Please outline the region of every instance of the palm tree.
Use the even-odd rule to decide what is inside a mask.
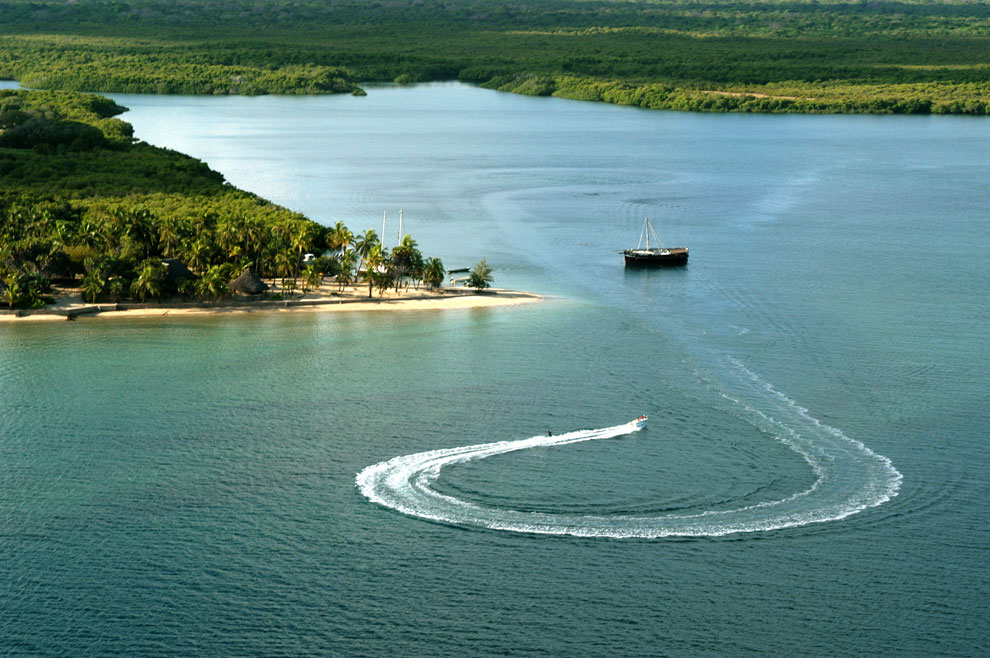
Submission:
[[[102,221],[89,219],[84,218],[81,222],[79,230],[80,242],[101,252],[106,252],[109,240],[106,227]]]
[[[201,235],[195,240],[188,240],[184,246],[184,256],[188,266],[196,272],[203,273],[208,267],[211,261],[211,256],[212,246],[207,235]]]
[[[282,279],[283,286],[286,278],[294,273],[298,260],[291,250],[283,249],[278,252],[275,257],[275,266],[276,272]]]
[[[323,273],[318,270],[314,265],[308,265],[304,271],[304,293],[309,289],[319,290],[323,280]]]
[[[446,275],[446,271],[442,262],[439,258],[434,257],[428,259],[425,263],[423,269],[423,279],[428,286],[434,289],[440,286],[443,282]]]
[[[289,237],[291,246],[299,253],[296,263],[297,272],[300,263],[302,262],[303,255],[313,242],[313,231],[316,227],[316,225],[306,220],[302,220],[295,223]]]
[[[245,222],[243,230],[243,243],[245,256],[255,261],[260,254],[262,238],[264,231],[262,226],[258,221],[253,220]]]
[[[117,276],[110,278],[107,284],[107,291],[115,302],[119,302],[127,289],[127,284],[124,278],[120,276]]]
[[[227,260],[236,260],[242,255],[241,236],[243,229],[235,220],[222,220],[218,222],[215,234],[216,243],[220,250],[225,256]]]
[[[478,289],[486,289],[490,287],[493,281],[492,271],[483,258],[471,271],[466,286]]]
[[[218,299],[226,296],[230,294],[230,289],[226,282],[230,280],[231,268],[227,265],[211,266],[196,282],[196,290],[199,296],[204,299]]]
[[[408,276],[416,282],[417,291],[424,277],[424,272],[425,262],[422,254],[418,249],[413,252],[413,257],[408,272]]]
[[[5,290],[4,295],[10,309],[12,309],[20,302],[24,292],[22,287],[17,277],[12,275],[5,279]]]
[[[283,248],[289,241],[289,236],[291,232],[291,228],[287,220],[282,219],[269,227],[269,231],[271,240],[278,248]]]
[[[53,221],[51,213],[49,209],[38,209],[36,206],[29,211],[27,219],[27,225],[25,228],[25,233],[34,237],[48,236],[51,232],[50,227]]]
[[[131,294],[139,297],[143,303],[147,297],[156,298],[162,294],[164,281],[166,272],[166,268],[159,262],[153,261],[146,261],[140,269],[137,277],[131,284]]]
[[[418,251],[416,242],[410,235],[406,234],[401,243],[392,250],[390,262],[393,268],[395,283],[397,292],[403,279],[407,274],[415,265],[417,261],[422,259],[420,252]]]
[[[197,235],[202,235],[209,232],[216,224],[217,220],[217,216],[215,213],[207,211],[200,214],[194,221],[194,225],[193,227]]]
[[[351,231],[339,220],[330,230],[327,235],[327,247],[334,251],[341,252],[345,251],[352,241],[354,237]]]
[[[119,249],[122,236],[125,234],[125,228],[127,224],[126,212],[123,208],[118,206],[102,216],[101,221],[107,244],[114,249]]]
[[[372,297],[373,286],[376,281],[380,281],[383,274],[385,259],[382,248],[380,244],[374,244],[371,248],[364,262],[365,268],[364,273],[365,279],[368,283],[369,287],[369,297]]]
[[[365,260],[369,257],[370,253],[375,246],[380,246],[380,241],[376,232],[372,229],[367,229],[354,240],[354,249],[359,257],[358,270],[360,271]]]
[[[389,267],[385,269],[376,271],[373,275],[373,279],[379,292],[379,295],[382,296],[388,288],[392,285],[395,280],[394,273]]]
[[[62,220],[56,220],[53,234],[53,238],[56,244],[63,247],[74,243],[73,238],[75,225],[70,222]]]
[[[132,242],[139,253],[147,259],[154,251],[155,232],[154,228],[155,218],[148,210],[142,208],[124,214],[124,232],[127,238]]]
[[[174,217],[168,216],[160,221],[158,227],[158,234],[159,248],[163,256],[168,257],[174,257],[177,247],[181,241],[181,237],[178,228],[178,222]]]
[[[339,291],[343,292],[343,287],[353,281],[357,256],[354,250],[347,250],[340,255],[339,262],[339,270],[337,277],[339,287]]]
[[[106,291],[108,284],[106,275],[102,268],[92,267],[83,277],[81,286],[84,299],[90,302],[96,302]]]

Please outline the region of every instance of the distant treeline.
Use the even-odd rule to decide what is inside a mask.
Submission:
[[[109,99],[73,92],[0,90],[0,287],[0,300],[11,308],[42,306],[49,301],[53,282],[80,284],[89,301],[177,297],[213,299],[232,294],[227,284],[248,267],[263,277],[283,278],[283,290],[318,286],[325,275],[334,275],[340,284],[356,281],[362,264],[370,292],[419,281],[438,286],[446,275],[439,259],[424,259],[410,235],[391,251],[383,248],[374,230],[354,236],[341,221],[329,228],[225,183],[222,176],[194,158],[132,140],[130,125],[113,117],[125,110]],[[174,258],[189,275],[177,277],[163,262]],[[319,256],[306,264],[303,257],[308,252]]]
[[[355,81],[418,81],[458,79],[518,93],[543,94],[661,108],[721,111],[987,113],[990,102],[990,4],[960,0],[935,3],[922,0],[852,2],[801,0],[700,1],[684,0],[399,0],[188,1],[180,3],[151,0],[106,1],[0,0],[0,76],[20,80],[24,86],[110,92],[239,94],[360,92]]]
[[[174,2],[170,0],[80,0],[70,3],[53,0],[4,0],[0,17],[5,24],[33,26],[43,22],[65,26],[90,27],[148,25],[183,27],[248,27],[266,29],[303,29],[336,25],[366,26],[432,24],[510,29],[525,27],[619,27],[660,25],[671,30],[726,34],[750,34],[761,31],[832,34],[839,33],[861,34],[865,32],[944,31],[980,33],[990,16],[988,4],[972,0],[872,0],[865,2],[854,0],[522,0],[239,0]]]
[[[728,86],[721,89],[739,89],[739,91],[686,89],[660,84],[633,84],[617,81],[606,81],[568,76],[515,76],[493,78],[481,86],[528,95],[550,95],[578,100],[598,101],[656,109],[719,112],[806,113],[939,114],[990,115],[990,100],[985,89],[975,84],[949,86],[932,84],[886,85],[868,88],[851,84],[826,86],[810,84]]]

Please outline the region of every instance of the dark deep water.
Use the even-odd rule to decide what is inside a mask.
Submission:
[[[203,158],[233,183],[325,222],[379,230],[384,209],[393,231],[399,208],[423,251],[457,268],[487,257],[499,285],[546,293],[551,300],[529,307],[467,311],[78,322],[0,327],[0,649],[3,655],[785,655],[982,656],[989,650],[987,448],[990,433],[988,201],[990,122],[958,117],[763,116],[678,114],[500,94],[456,84],[370,89],[367,98],[228,98],[117,96],[140,138]],[[432,522],[370,502],[354,484],[358,472],[380,461],[431,450],[616,426],[644,412],[652,417],[646,431],[614,438],[523,450],[445,466],[432,486],[444,499],[415,499],[423,515],[451,513],[453,522]],[[615,251],[634,243],[648,214],[667,243],[691,247],[688,268],[627,273]],[[567,519],[590,536],[538,534]],[[648,540],[636,528],[690,534]]]

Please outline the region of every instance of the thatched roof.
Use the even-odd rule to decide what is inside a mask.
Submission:
[[[269,286],[262,281],[250,268],[247,268],[237,277],[229,283],[229,287],[236,292],[251,294],[260,294],[268,290]]]
[[[194,273],[183,263],[179,259],[163,259],[162,264],[167,268],[166,279],[169,282],[175,282],[182,279],[195,279],[200,277]]]

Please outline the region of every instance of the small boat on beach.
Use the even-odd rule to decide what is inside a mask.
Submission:
[[[642,415],[635,420],[636,426],[638,428],[644,428],[648,419],[646,415]]]
[[[673,247],[669,248],[663,247],[653,229],[649,219],[645,218],[644,225],[637,248],[623,251],[626,267],[653,267],[686,265],[688,260],[688,249],[684,247]],[[651,235],[654,240],[658,246],[654,247],[651,242]],[[646,247],[641,248],[645,237]]]

